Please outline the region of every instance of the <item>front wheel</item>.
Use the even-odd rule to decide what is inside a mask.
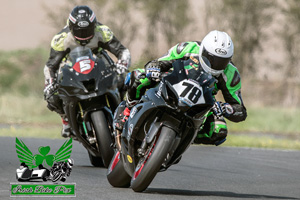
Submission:
[[[102,160],[104,167],[108,167],[111,160],[114,154],[113,147],[111,146],[112,142],[113,144],[110,130],[108,126],[108,123],[103,112],[101,111],[96,111],[91,113],[91,117],[95,131],[95,133],[98,145],[99,150],[102,156]],[[99,160],[98,160],[91,155],[90,154],[90,159],[92,158],[97,161],[98,164],[99,162],[100,164]],[[93,164],[93,160],[91,160],[92,165]]]
[[[116,152],[108,168],[107,175],[108,182],[114,187],[128,188],[130,185],[131,178],[125,170],[121,158],[120,160],[120,156],[121,156],[119,151],[116,151]]]
[[[150,184],[156,175],[165,159],[166,158],[168,153],[174,142],[174,141],[176,134],[173,130],[167,127],[162,127],[161,133],[148,150],[145,156],[146,157],[141,158],[137,166],[131,181],[131,188],[136,192],[141,192],[145,190]]]

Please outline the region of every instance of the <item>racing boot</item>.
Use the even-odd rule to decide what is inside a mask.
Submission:
[[[66,118],[62,117],[62,119],[61,117],[63,125],[61,133],[62,137],[66,138],[69,137],[70,137],[71,133],[70,127],[69,123]]]
[[[209,144],[218,146],[226,141],[227,133],[227,127],[225,119],[222,117],[217,117],[212,114],[213,115],[208,116],[208,117],[204,124],[201,128],[196,137],[194,140],[194,143],[197,144]]]

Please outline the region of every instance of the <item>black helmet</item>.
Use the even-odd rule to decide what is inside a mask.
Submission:
[[[96,17],[93,11],[87,6],[76,6],[72,11],[69,16],[68,25],[70,30],[74,37],[80,44],[81,45],[85,46],[84,45],[88,44],[93,37],[94,35],[94,31],[96,23]]]

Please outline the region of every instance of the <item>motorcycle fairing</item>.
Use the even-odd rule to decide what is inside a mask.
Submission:
[[[173,72],[164,77],[157,87],[149,89],[138,104],[132,108],[130,115],[124,127],[121,137],[122,160],[125,164],[124,167],[128,174],[133,176],[136,163],[136,148],[140,146],[144,138],[148,140],[147,143],[151,142],[163,125],[176,130],[174,131],[177,133],[176,140],[172,148],[172,156],[165,165],[166,168],[176,161],[181,154],[187,149],[195,137],[196,135],[197,128],[203,122],[204,118],[197,119],[196,117],[200,117],[209,111],[213,105],[215,100],[212,95],[213,87],[215,80],[211,75],[206,74],[202,69],[194,70],[193,79],[188,76],[184,67],[184,61],[177,61],[172,64],[174,68]],[[160,122],[154,122],[156,116],[160,116]],[[127,155],[128,155],[132,158],[133,162],[128,162]],[[145,121],[152,122],[148,126]],[[191,102],[183,102],[187,99]],[[192,72],[191,69],[189,72],[190,76]],[[191,93],[194,87],[194,94]],[[152,131],[149,130],[152,124]],[[185,117],[185,121],[180,121]],[[193,97],[198,94],[197,98]],[[168,124],[164,123],[166,120]]]
[[[81,99],[84,99],[92,97],[101,95],[111,91],[115,92],[117,89],[117,79],[112,70],[106,67],[104,62],[100,59],[97,59],[94,66],[88,74],[79,73],[71,67],[67,65],[61,68],[60,73],[58,77],[58,81],[60,85],[59,91],[66,94],[68,96],[77,96]]]

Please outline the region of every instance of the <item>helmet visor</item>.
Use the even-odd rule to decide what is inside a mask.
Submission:
[[[92,26],[84,28],[78,27],[74,27],[73,30],[73,34],[76,39],[82,41],[91,39],[94,35],[94,27]]]
[[[211,68],[215,70],[224,70],[230,61],[231,59],[231,57],[227,58],[224,58],[216,56],[210,53],[203,47],[202,56],[207,58],[211,65]]]

